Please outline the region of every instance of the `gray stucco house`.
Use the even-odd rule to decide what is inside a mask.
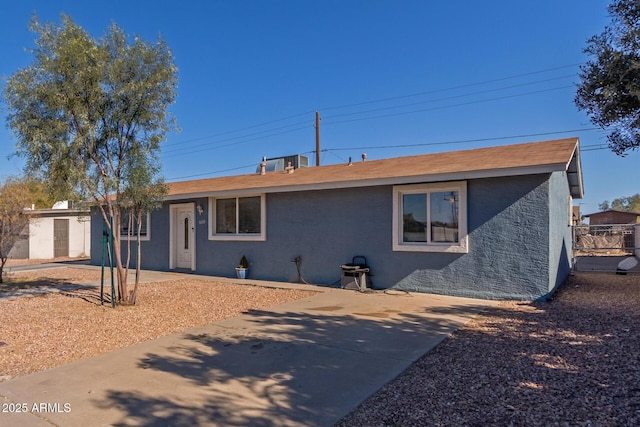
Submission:
[[[244,255],[249,259],[249,278],[296,282],[299,278],[294,258],[300,257],[300,274],[307,282],[328,285],[339,282],[342,274],[341,265],[350,262],[354,256],[364,256],[371,270],[373,287],[491,299],[543,299],[565,280],[571,269],[571,229],[572,199],[584,196],[578,138],[565,139],[369,161],[171,183],[162,208],[149,214],[142,242],[142,266],[146,269],[187,271],[200,274],[233,277],[240,258]],[[92,263],[100,264],[102,221],[97,217],[92,224]]]

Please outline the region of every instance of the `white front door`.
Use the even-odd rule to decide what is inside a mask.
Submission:
[[[189,205],[188,207],[177,207],[174,212],[173,219],[173,247],[175,263],[175,268],[193,268],[194,264],[195,229],[193,207]]]

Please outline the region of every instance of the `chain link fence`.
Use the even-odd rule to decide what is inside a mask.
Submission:
[[[575,256],[581,256],[598,255],[605,256],[609,255],[614,256],[632,255],[636,248],[636,239],[635,234],[638,230],[637,224],[608,224],[604,225],[578,225],[573,227],[573,247]]]

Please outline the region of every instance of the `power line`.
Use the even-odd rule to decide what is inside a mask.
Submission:
[[[281,118],[258,124],[248,126],[207,136],[192,139],[173,143],[164,144],[164,146],[170,146],[179,145],[211,138],[222,136],[233,133],[251,129],[282,121],[301,116],[307,114],[313,113],[313,111],[304,112]]]
[[[358,103],[347,104],[336,106],[321,108],[320,110],[325,111],[369,104],[376,103],[405,98],[413,97],[459,89],[476,86],[524,77],[573,67],[580,65],[579,63],[567,65],[531,72],[510,76],[478,82],[438,89],[411,94],[374,100],[366,101]]]
[[[581,129],[539,133],[516,135],[487,138],[448,141],[425,143],[388,145],[382,146],[368,146],[344,148],[324,149],[321,151],[335,156],[343,161],[347,161],[333,152],[334,151],[363,150],[398,148],[457,144],[473,142],[479,142],[492,141],[530,137],[558,134],[593,131],[598,130],[603,130],[600,128],[585,128]],[[171,178],[171,181],[196,177],[208,176],[231,171],[254,167],[256,163],[222,170]],[[609,149],[603,144],[593,144],[580,147],[582,152]],[[315,150],[300,153],[305,154],[315,153]]]
[[[607,146],[602,144],[594,144],[596,145],[586,146],[582,148],[581,147],[581,152],[596,151],[600,150],[611,149]]]
[[[357,118],[338,121],[333,121],[325,122],[325,124],[334,124],[390,117],[421,112],[474,104],[523,96],[568,88],[574,86],[562,86],[560,87],[498,97],[443,106],[433,107],[389,114]],[[279,130],[308,123],[307,120],[298,122],[274,128],[212,142],[191,146],[188,150],[189,153],[198,152],[254,141],[261,138],[252,138],[230,144],[219,145],[219,144]],[[565,78],[570,76],[560,77],[516,85],[468,94],[449,97],[423,102],[391,107],[385,107],[377,109],[331,116],[328,118],[360,114],[405,106],[424,104],[424,103],[457,98],[508,89]],[[165,158],[187,154],[184,149],[180,148],[175,148],[163,152],[160,157]],[[307,127],[305,126],[265,136],[269,137],[304,129]],[[308,113],[302,113],[262,124],[266,124],[273,123],[302,115]],[[244,129],[254,128],[261,125],[254,125]],[[191,140],[191,142],[207,138],[199,138]],[[207,147],[200,150],[193,150],[201,147]],[[187,143],[185,141],[173,145]],[[224,134],[227,134],[234,132],[230,131]]]
[[[472,87],[529,76],[574,67],[581,64],[572,64],[535,71],[494,79],[478,82],[454,86],[446,88],[420,92],[412,94],[390,97],[343,105],[325,107],[319,110],[325,111],[357,106],[383,102],[425,95]],[[316,110],[311,110],[273,120],[210,135],[172,143],[164,143],[162,147],[169,147],[191,143],[256,128],[302,116],[307,114],[311,114]],[[244,136],[250,136],[283,128],[281,127],[247,135]],[[371,110],[347,114],[361,114],[377,110]],[[301,123],[295,123],[284,127],[294,126]],[[208,144],[199,144],[196,148]],[[226,139],[218,142],[225,142],[230,139]],[[329,116],[332,117],[339,117],[340,115]],[[387,107],[382,109],[388,109],[393,107]],[[406,106],[415,105],[413,104],[407,104]],[[524,85],[535,83],[525,83]],[[360,120],[367,120],[365,118]],[[235,137],[236,139],[242,137]],[[556,79],[565,78],[561,77]],[[460,95],[459,97],[466,95]]]
[[[205,173],[189,175],[185,176],[171,178],[170,182],[175,182],[176,180],[185,179],[210,175],[237,170],[244,169],[250,167],[255,167],[255,163],[252,164],[236,167],[217,171]]]
[[[290,127],[308,123],[308,121],[303,121],[275,128],[244,135],[229,138],[209,143],[201,144],[196,145],[189,148],[190,152],[194,151],[191,149],[202,147],[209,146],[213,144],[217,144],[221,143],[235,140],[249,137],[287,128]],[[178,148],[174,149],[163,151],[163,154],[170,153],[178,151],[182,153],[185,149]],[[234,144],[227,144],[222,146],[208,147],[210,148],[214,148],[226,146]],[[172,157],[171,156],[161,156],[164,157]],[[297,130],[302,128],[297,128]],[[255,140],[255,138],[250,140]],[[240,143],[245,141],[241,141]]]
[[[385,107],[348,113],[344,113],[325,117],[325,119],[331,119],[331,118],[348,116],[392,109],[429,103],[473,96],[482,94],[495,92],[542,83],[573,77],[576,75],[564,75],[566,76],[557,77],[509,86],[501,87],[493,89],[452,96],[427,100],[418,102]]]
[[[165,151],[161,155],[162,158],[168,158],[235,145],[292,132],[308,128],[303,126],[281,132],[271,134],[256,138],[244,139],[249,137],[263,134],[299,125],[308,123],[308,120],[295,123],[244,135],[228,138],[210,143],[200,144],[192,146],[188,149],[183,149],[177,148]],[[569,88],[574,86],[567,85],[559,87],[497,97],[455,104],[401,112],[336,121],[325,122],[325,125],[367,120],[397,116],[422,112],[475,104],[524,96]],[[521,86],[538,83],[538,82],[512,86],[501,89],[495,89],[488,91],[479,92],[479,93],[490,92]],[[241,138],[241,141],[225,144],[221,143],[237,140]],[[460,97],[465,95],[454,96],[449,98],[451,99]],[[350,113],[345,115],[360,114],[360,113]],[[547,80],[554,80],[560,78],[555,78]],[[271,122],[272,123],[281,120],[276,120]],[[288,117],[296,117],[297,115]]]
[[[377,149],[404,148],[411,147],[445,145],[466,143],[475,142],[481,142],[532,137],[559,134],[602,130],[599,128],[582,128],[584,129],[579,129],[560,131],[517,135],[497,137],[460,140],[437,142],[406,144],[402,144],[378,146],[369,146],[355,147],[341,148],[325,149],[328,151],[338,151],[359,150],[368,149],[366,150]]]
[[[559,90],[568,88],[572,88],[575,86],[570,85],[529,92],[511,95],[507,95],[500,97],[491,98],[483,100],[471,101],[463,103],[428,108],[396,113],[366,117],[343,120],[324,123],[326,125],[359,121],[391,117],[422,112],[462,106],[477,104],[481,103],[507,99],[524,96],[541,93]]]
[[[293,129],[260,137],[253,138],[245,140],[222,145],[217,145],[213,147],[202,148],[197,150],[185,149],[178,153],[166,155],[160,155],[161,158],[166,158],[175,157],[183,155],[189,155],[195,153],[202,152],[219,148],[237,145],[257,140],[271,137],[279,135],[293,132],[308,128],[308,126],[304,126]]]

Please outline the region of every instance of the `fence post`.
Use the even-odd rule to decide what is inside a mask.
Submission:
[[[640,258],[640,223],[639,223],[635,225],[635,232],[634,230],[635,238],[635,255]]]

